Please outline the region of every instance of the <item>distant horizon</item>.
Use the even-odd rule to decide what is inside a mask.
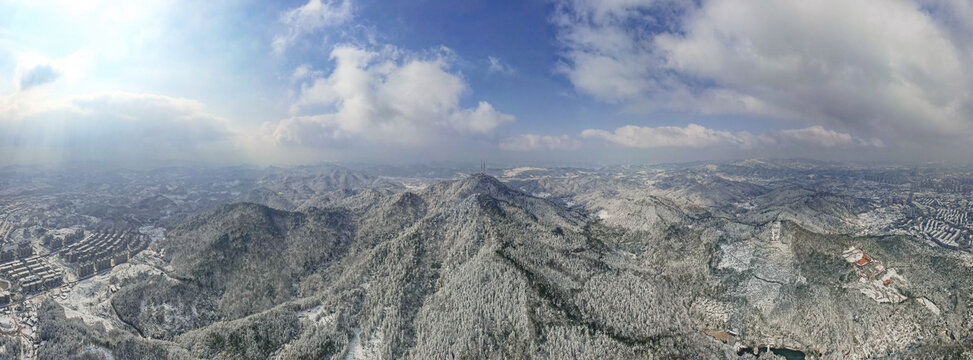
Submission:
[[[240,163],[236,164],[180,164],[140,167],[129,167],[113,163],[49,164],[38,163],[32,164],[18,164],[0,165],[0,171],[23,168],[57,171],[85,169],[96,171],[153,171],[169,169],[187,169],[200,171],[245,168],[262,171],[275,168],[290,170],[304,168],[338,167],[356,171],[373,170],[377,168],[387,168],[406,169],[418,167],[426,167],[432,169],[468,170],[472,173],[480,169],[480,161],[457,161],[416,162],[398,163],[377,161],[373,162],[343,161],[285,165],[267,165]],[[515,163],[516,162],[486,162],[487,170],[497,169],[534,168],[556,169],[560,168],[601,169],[628,166],[639,166],[662,167],[668,166],[687,167],[711,164],[728,164],[752,161],[770,162],[779,165],[789,162],[811,162],[823,165],[852,165],[869,167],[874,166],[891,166],[921,168],[940,168],[973,169],[973,162],[966,164],[939,162],[901,162],[881,160],[826,160],[807,158],[741,158],[737,159],[723,159],[668,162],[641,162],[590,164],[561,161]]]

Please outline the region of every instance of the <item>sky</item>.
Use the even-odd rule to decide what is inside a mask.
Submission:
[[[0,165],[106,163],[129,167],[211,164],[292,165],[341,161],[370,162],[485,161],[504,164],[615,164],[786,157],[832,160],[970,163],[973,150],[973,4],[965,0],[695,0],[505,0],[379,1],[375,0],[203,1],[0,0]]]

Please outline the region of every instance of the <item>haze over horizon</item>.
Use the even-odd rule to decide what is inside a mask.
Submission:
[[[0,0],[0,165],[95,163],[142,167],[196,164],[292,165],[342,161],[377,163],[439,161],[514,163],[602,164],[793,157],[827,160],[864,160],[969,164],[973,134],[973,4],[958,0],[767,1],[713,0],[686,2],[665,0],[593,1],[572,0],[383,2],[370,0],[230,1],[197,2],[157,0],[134,2]]]

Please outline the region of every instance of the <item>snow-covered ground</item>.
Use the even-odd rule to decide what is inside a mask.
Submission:
[[[155,242],[161,240],[165,237],[165,229],[160,227],[147,226],[139,227],[139,233],[146,236],[151,242]]]
[[[360,340],[361,332],[359,328],[354,328],[354,334],[348,345],[349,350],[345,357],[345,360],[360,360],[379,359],[380,357],[381,345],[383,341],[383,337],[381,332],[374,333],[373,336],[364,343]]]
[[[544,168],[528,167],[520,167],[516,168],[504,170],[503,177],[515,177],[519,175],[524,172],[531,171],[544,171],[548,170]]]
[[[112,277],[119,281],[135,277],[142,273],[159,274],[164,273],[154,265],[155,260],[154,251],[146,250],[135,256],[128,262],[115,267],[108,272],[82,280],[65,292],[66,297],[53,296],[53,298],[64,307],[66,316],[70,318],[80,318],[87,324],[102,323],[108,330],[121,326],[112,308],[110,300],[115,288],[111,283]],[[60,294],[51,292],[54,295]]]
[[[861,228],[859,235],[880,235],[888,233],[894,229],[894,224],[905,217],[899,206],[890,206],[888,207],[878,207],[870,211],[863,213],[857,215],[858,224]]]
[[[941,312],[939,308],[931,301],[925,298],[920,298],[917,300],[937,316],[941,314]]]

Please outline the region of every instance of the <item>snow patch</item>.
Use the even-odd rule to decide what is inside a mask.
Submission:
[[[544,168],[526,167],[519,167],[517,168],[504,170],[504,176],[507,177],[514,177],[519,175],[524,172],[537,170],[540,171],[544,171],[548,170]]]
[[[754,255],[754,245],[748,242],[744,242],[727,243],[721,244],[720,247],[721,256],[716,268],[721,269],[730,268],[742,272],[750,268],[750,265]]]
[[[361,329],[357,327],[354,330],[353,336],[350,340],[348,346],[348,351],[344,359],[345,360],[358,360],[381,359],[380,349],[383,339],[381,332],[374,332],[372,338],[368,340],[367,344],[363,345],[360,338]]]
[[[752,276],[747,282],[744,289],[744,295],[750,304],[754,305],[758,309],[765,315],[770,315],[775,307],[779,296],[782,285],[777,283],[762,280]]]
[[[890,303],[894,304],[906,300],[906,297],[899,292],[894,285],[897,282],[906,282],[905,278],[897,274],[896,269],[888,269],[882,276],[871,280],[864,278],[859,278],[858,286],[861,293],[874,300],[880,303]],[[889,281],[889,285],[885,285],[886,281]]]
[[[939,308],[934,303],[929,300],[925,298],[920,298],[917,300],[937,316],[941,313]]]
[[[113,360],[115,359],[111,351],[106,348],[100,346],[92,345],[88,345],[83,348],[83,354],[99,354],[103,356],[100,357],[109,360]],[[95,355],[94,358],[99,358]]]
[[[165,237],[165,229],[160,227],[147,226],[139,227],[139,233],[146,236],[151,242],[155,242],[160,240]]]
[[[781,229],[781,225],[780,221],[774,221],[771,227],[771,241],[776,242],[780,241]]]
[[[723,302],[709,298],[701,298],[693,304],[693,307],[702,313],[705,319],[721,324],[725,324],[729,322],[730,318],[730,311],[731,309],[729,305]]]
[[[604,220],[611,218],[611,216],[606,210],[602,209],[597,212],[596,215],[599,219]]]

